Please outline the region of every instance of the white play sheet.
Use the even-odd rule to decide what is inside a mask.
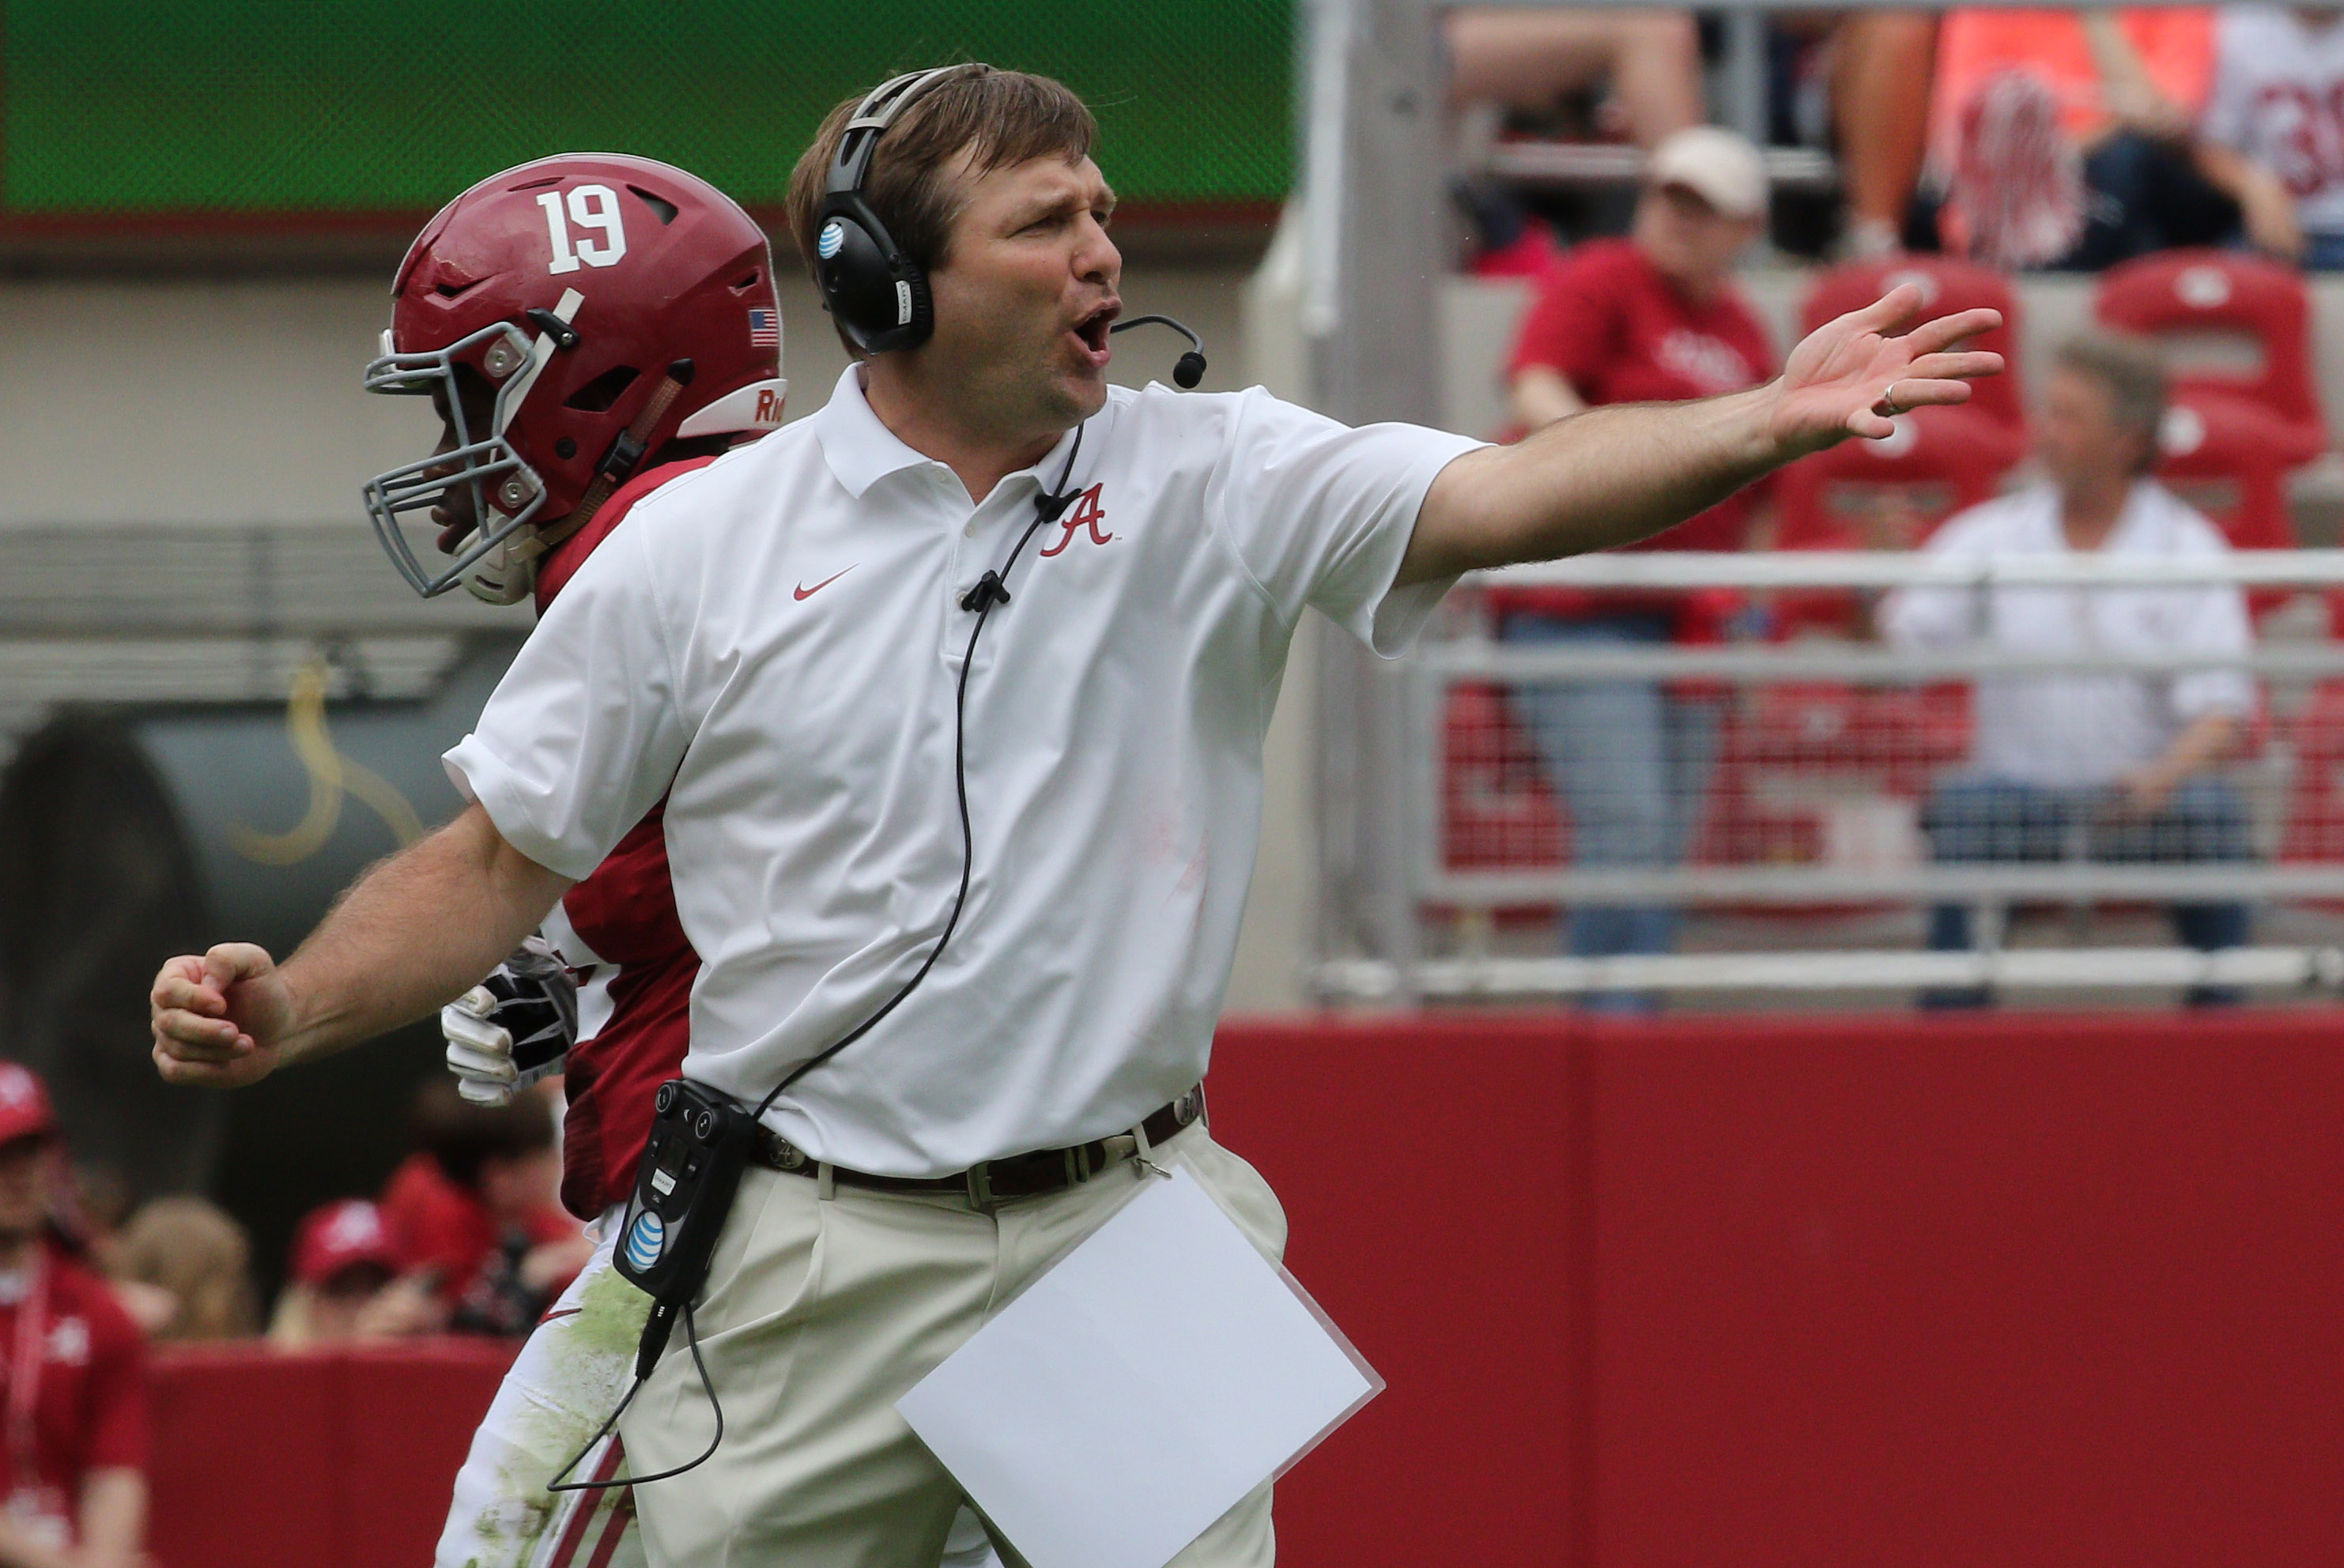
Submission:
[[[1034,1568],[1159,1568],[1258,1484],[1275,1476],[1380,1391],[1382,1383],[1284,1271],[1262,1255],[1187,1171],[1176,1163],[1168,1180],[1149,1180],[1144,1191],[898,1402],[897,1410]]]

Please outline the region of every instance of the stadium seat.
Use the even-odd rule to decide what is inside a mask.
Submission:
[[[2160,430],[2161,457],[2156,477],[2221,528],[2232,547],[2242,549],[2292,548],[2296,541],[2285,477],[2298,458],[2295,440],[2265,412],[2234,397],[2189,387],[2177,391]],[[2258,622],[2294,595],[2287,588],[2249,589],[2249,608]]]
[[[1998,495],[2004,477],[2025,454],[2024,430],[1963,407],[1922,408],[1896,417],[1897,434],[1879,441],[1851,440],[1791,466],[1775,480],[1774,498],[1780,520],[1777,547],[1785,549],[1858,549],[1871,547],[1862,523],[1866,509],[1888,501],[1908,511],[1920,524],[1916,544],[1952,514]],[[1859,618],[1857,596],[1845,588],[1784,591],[1773,599],[1774,628],[1780,637],[1812,631],[1854,633]]]
[[[1899,689],[1827,681],[1805,681],[1755,688],[1730,709],[1723,735],[1717,778],[1692,859],[1696,864],[1834,866],[1843,869],[1894,867],[1922,854],[1918,820],[1932,779],[1968,755],[1972,727],[1971,691],[1962,682]],[[1740,912],[1767,921],[1848,913],[1854,906],[1819,903],[1808,906],[1759,905]]]
[[[1872,304],[1890,288],[1908,281],[1919,285],[1925,295],[1925,316],[1934,317],[1968,308],[1991,307],[2003,313],[2004,327],[1978,337],[1971,347],[2003,354],[2007,364],[2005,375],[1975,383],[1968,407],[2016,430],[2025,428],[2017,347],[2019,311],[2016,292],[2002,273],[1955,257],[1919,255],[1844,264],[1820,273],[1803,305],[1802,331],[1810,332],[1831,319]]]
[[[2309,462],[2329,445],[2311,367],[2309,293],[2299,274],[2287,266],[2248,255],[2208,248],[2158,253],[2112,267],[2101,276],[2095,307],[2104,325],[2161,341],[2174,364],[2176,394],[2209,420],[2235,426],[2266,418],[2271,427],[2265,449],[2278,453],[2288,467]]]
[[[1450,688],[1444,719],[1443,862],[1453,870],[1552,867],[1566,859],[1569,836],[1565,821],[1530,739],[1514,719],[1502,685],[1461,682]]]
[[[2026,453],[2024,429],[1961,407],[1924,407],[1896,417],[1896,434],[1880,440],[1849,440],[1790,466],[1775,481],[1774,498],[1781,518],[1778,548],[1807,549],[1864,548],[1869,545],[1862,522],[1864,509],[1887,494],[1916,514],[1925,525],[1922,538],[1952,513],[1990,499],[1999,493],[2004,477]]]
[[[2281,862],[2332,864],[2344,859],[2344,680],[2322,682],[2286,728],[2292,744],[2294,772],[2278,856]]]

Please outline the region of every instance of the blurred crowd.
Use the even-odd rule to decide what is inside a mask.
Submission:
[[[1771,204],[1775,243],[1792,251],[1854,257],[1939,250],[2008,268],[2095,269],[2177,245],[2239,245],[2315,269],[2344,266],[2344,7],[2236,6],[1778,13],[1767,22],[1767,140],[1829,152],[1837,162],[1838,201],[1787,198]],[[1648,149],[1716,115],[1704,88],[1704,65],[1722,46],[1690,10],[1466,10],[1451,13],[1448,35],[1454,97],[1461,109],[1494,116],[1500,138],[1624,141]],[[1510,192],[1476,182],[1469,192],[1481,269],[1533,273],[1555,246],[1617,221],[1571,197]]]
[[[411,1107],[414,1151],[373,1198],[346,1197],[317,1208],[299,1222],[263,1336],[250,1245],[242,1225],[204,1197],[174,1193],[133,1205],[123,1184],[102,1167],[76,1164],[43,1080],[21,1064],[0,1059],[0,1354],[7,1364],[0,1428],[0,1568],[142,1568],[148,1432],[147,1346],[246,1341],[291,1353],[445,1334],[524,1336],[588,1259],[591,1245],[559,1206],[558,1102],[547,1083],[497,1109],[468,1103],[447,1079],[425,1084]]]
[[[149,1339],[160,1342],[233,1339],[262,1334],[277,1348],[297,1350],[446,1333],[522,1336],[584,1263],[592,1245],[559,1204],[558,1101],[543,1087],[504,1107],[481,1107],[460,1099],[452,1081],[434,1081],[419,1090],[409,1115],[415,1149],[372,1197],[347,1197],[324,1204],[302,1218],[283,1263],[283,1285],[264,1321],[256,1308],[250,1249],[240,1225],[207,1199],[185,1194],[157,1198],[117,1218],[84,1204],[81,1221],[86,1251]]]
[[[2307,269],[2344,266],[2344,8],[2219,7],[1811,15],[1772,22],[1777,139],[1825,143],[1839,161],[1836,264],[1810,275],[1803,330],[1906,284],[1930,314],[1985,305],[2007,322],[1984,342],[2011,363],[1965,407],[1903,413],[1896,437],[1814,457],[1638,548],[1914,548],[1968,558],[2069,552],[2218,559],[2231,549],[2298,544],[2287,477],[2332,448],[2314,380]],[[1614,655],[1642,647],[1818,635],[1881,640],[1913,654],[1975,645],[2038,655],[2202,655],[2208,668],[1977,680],[1955,715],[1851,689],[1824,697],[1844,751],[1804,765],[1911,800],[1916,853],[1937,861],[2246,861],[2256,858],[2246,804],[2224,774],[2268,729],[2257,685],[2236,668],[2283,596],[2217,585],[2186,590],[1735,594],[1496,588],[1479,601],[1493,637]],[[1480,271],[1535,281],[1504,374],[1512,440],[1593,405],[1713,397],[1759,385],[1781,369],[1774,340],[1734,275],[1764,237],[1784,244],[1784,194],[1759,146],[1704,120],[1702,36],[1686,12],[1455,12],[1449,35],[1459,104],[1501,107],[1512,134],[1606,136],[1641,145],[1642,180],[1616,224],[1470,186]],[[1803,745],[1759,694],[1694,681],[1618,680],[1516,685],[1507,709],[1565,822],[1573,863],[1624,872],[1752,858],[1821,859],[1817,848],[1760,844],[1770,824],[1734,821],[1733,759]],[[2032,409],[2022,396],[2014,274],[2040,268],[2093,272],[2096,329],[2058,344]],[[1577,957],[1663,953],[1675,948],[1681,913],[1664,903],[1571,908],[1561,941]],[[2177,905],[2175,935],[2202,951],[2243,946],[2252,938],[2247,903]],[[1963,906],[1931,915],[1927,945],[1951,950],[1999,940]],[[1599,995],[1591,1006],[1643,1011],[1650,998]],[[1925,1005],[1976,1005],[1979,992],[1938,992]],[[2237,993],[2207,987],[2187,1000],[2227,1004]]]

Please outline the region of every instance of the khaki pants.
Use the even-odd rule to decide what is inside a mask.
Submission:
[[[826,1201],[812,1178],[753,1168],[746,1176],[718,1248],[697,1319],[702,1352],[724,1411],[724,1440],[706,1464],[634,1493],[650,1563],[661,1568],[935,1568],[962,1493],[894,1411],[893,1402],[1152,1178],[1127,1162],[1062,1193],[1009,1202],[988,1215],[957,1197],[881,1193],[841,1184]],[[713,1422],[679,1325],[673,1342],[621,1425],[631,1471],[645,1474],[687,1462],[708,1445]],[[1273,1192],[1251,1166],[1213,1142],[1200,1122],[1157,1147],[1158,1161],[1182,1159],[1266,1253],[1282,1254],[1286,1221]],[[1267,1483],[1175,1558],[1176,1568],[1268,1568],[1274,1556]],[[1098,1422],[1148,1421],[1152,1412],[1100,1410]]]

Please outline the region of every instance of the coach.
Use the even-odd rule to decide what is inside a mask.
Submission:
[[[893,1401],[1134,1190],[1133,1154],[1183,1157],[1268,1250],[1284,1241],[1276,1199],[1197,1120],[1198,1096],[1258,838],[1262,745],[1297,619],[1313,606],[1388,656],[1400,651],[1460,571],[1622,544],[1686,518],[1781,463],[1852,435],[1886,436],[1894,408],[1959,401],[1996,357],[1950,350],[1995,319],[1975,311],[1890,337],[1918,303],[1910,288],[1818,331],[1769,386],[1693,405],[1601,407],[1505,450],[1401,424],[1351,429],[1265,395],[1108,390],[1106,375],[1120,268],[1087,109],[1056,82],[975,65],[933,75],[897,103],[860,192],[932,291],[933,332],[861,357],[820,412],[659,491],[590,559],[547,616],[448,767],[475,803],[446,829],[366,876],[288,963],[239,943],[170,962],[155,985],[156,1060],[173,1081],[236,1085],[424,1016],[486,973],[663,795],[678,913],[703,960],[687,1075],[752,1104],[935,966],[900,1007],[781,1096],[765,1120],[772,1135],[732,1212],[696,1321],[728,1428],[711,1462],[638,1496],[654,1562],[934,1563],[959,1493],[893,1411]],[[637,1473],[691,1460],[712,1430],[688,1357],[672,1350],[621,1429]],[[791,224],[809,258],[828,246],[823,192],[855,106],[841,106],[796,168]],[[1184,1552],[1182,1564],[1267,1563],[1272,1552],[1267,1486]],[[1405,1136],[1404,1122],[1359,1130],[1364,1148]],[[937,953],[966,864],[967,897],[949,944]],[[1102,1423],[1163,1420],[1162,1411],[1101,1410]]]

